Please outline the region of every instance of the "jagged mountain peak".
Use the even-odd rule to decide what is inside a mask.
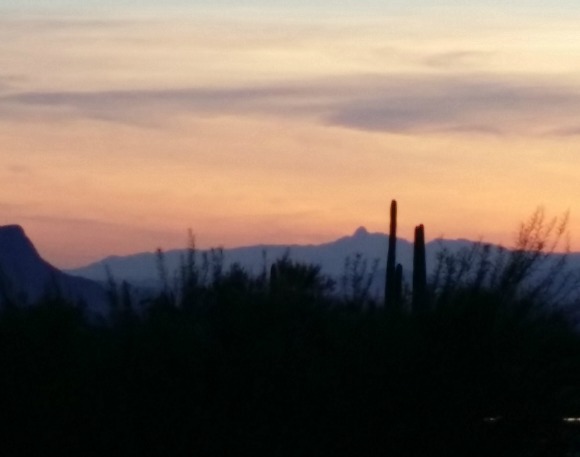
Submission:
[[[12,246],[20,248],[27,248],[36,251],[32,243],[26,235],[24,229],[19,225],[13,224],[11,225],[6,225],[0,226],[0,248],[7,248]]]
[[[361,226],[357,228],[353,234],[353,236],[358,238],[361,237],[365,237],[369,235],[369,233],[365,226]]]
[[[0,266],[10,268],[10,265],[18,264],[21,265],[25,263],[36,263],[42,261],[34,245],[27,236],[23,228],[19,225],[5,225],[0,227]]]
[[[84,278],[79,278],[63,273],[41,258],[33,243],[27,236],[23,228],[18,225],[5,225],[0,227],[0,276],[2,280],[0,291],[0,308],[5,301],[14,301],[24,304],[32,304],[41,298],[50,286],[57,286],[64,296],[74,302],[84,301],[92,311],[99,311],[104,309],[105,299],[105,293],[98,284]]]
[[[22,226],[21,226],[17,224],[10,224],[6,225],[0,226],[0,234],[1,236],[8,235],[12,235],[25,236],[24,230],[23,230]]]

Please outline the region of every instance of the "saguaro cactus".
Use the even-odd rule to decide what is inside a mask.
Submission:
[[[396,299],[396,253],[397,231],[397,201],[392,199],[390,209],[390,224],[388,245],[387,262],[385,286],[385,307],[392,307]]]
[[[415,228],[414,245],[413,270],[413,295],[412,300],[413,310],[416,311],[427,307],[427,283],[426,262],[425,241],[424,226],[421,224]]]
[[[395,278],[394,301],[396,304],[400,304],[402,302],[403,286],[403,268],[400,263],[396,265]]]

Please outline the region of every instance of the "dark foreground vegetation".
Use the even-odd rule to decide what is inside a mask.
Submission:
[[[4,309],[0,317],[0,446],[1,455],[156,456],[189,455],[212,456],[268,455],[273,456],[572,456],[579,447],[580,427],[564,418],[580,417],[580,338],[570,306],[557,292],[573,286],[560,267],[546,268],[545,247],[554,234],[541,219],[524,238],[528,243],[536,234],[543,244],[508,253],[480,245],[456,255],[442,253],[440,266],[415,309],[407,287],[387,308],[366,294],[364,273],[354,268],[348,278],[350,295],[332,295],[332,282],[315,267],[280,259],[270,271],[253,278],[237,266],[223,272],[218,253],[200,262],[193,248],[183,263],[178,289],[169,286],[145,305],[136,303],[130,290],[111,281],[111,317],[100,321],[86,319],[79,309],[54,296],[35,307]],[[160,262],[160,276],[167,277]]]

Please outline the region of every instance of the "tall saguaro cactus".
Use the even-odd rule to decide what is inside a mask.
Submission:
[[[392,199],[390,209],[390,224],[388,245],[387,262],[385,289],[385,307],[389,308],[394,305],[396,298],[396,276],[397,278],[396,269],[396,253],[397,231],[397,201]]]
[[[394,299],[394,303],[400,306],[402,302],[403,288],[403,267],[399,262],[396,267],[395,274],[395,280]]]
[[[421,224],[415,228],[413,266],[413,295],[412,300],[413,310],[416,311],[427,307],[427,283],[426,262],[425,239],[424,226]]]

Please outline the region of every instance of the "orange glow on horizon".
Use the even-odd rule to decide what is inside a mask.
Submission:
[[[578,136],[580,92],[576,54],[578,39],[570,21],[542,23],[539,18],[518,19],[518,29],[508,18],[449,18],[440,24],[423,17],[402,16],[351,21],[286,20],[278,23],[248,19],[181,19],[56,22],[9,18],[0,19],[0,68],[9,69],[0,75],[0,178],[4,184],[0,202],[0,224],[21,223],[47,259],[61,267],[80,266],[108,255],[183,247],[190,227],[201,247],[324,242],[349,234],[363,224],[370,232],[386,232],[389,200],[398,199],[400,236],[410,240],[415,224],[424,223],[428,240],[439,237],[481,239],[510,246],[518,227],[540,204],[554,217],[570,210],[571,249],[580,250]]]

